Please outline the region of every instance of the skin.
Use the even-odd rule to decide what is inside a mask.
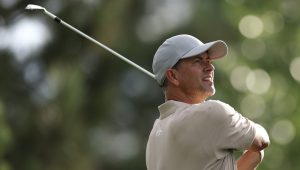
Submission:
[[[175,67],[171,68],[166,71],[166,81],[164,87],[163,87],[166,100],[173,100],[193,104],[204,102],[207,98],[215,94],[214,79],[214,72],[215,68],[212,63],[210,57],[207,52],[205,52],[196,56],[184,59],[179,60]],[[256,134],[254,140],[252,144],[237,161],[237,166],[238,170],[251,170],[256,169],[261,162],[264,154],[263,149],[265,149],[270,143],[268,135],[264,128],[257,124],[256,125]]]
[[[166,100],[173,100],[180,101],[191,104],[200,103],[206,100],[210,96],[214,95],[215,91],[214,84],[213,85],[214,69],[215,69],[211,62],[207,53],[204,53],[197,56],[185,59],[180,60],[178,64],[175,69],[168,69],[166,72],[166,78],[168,82],[166,87],[165,94]]]

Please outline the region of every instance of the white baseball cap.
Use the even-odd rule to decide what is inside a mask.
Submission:
[[[159,85],[163,85],[165,78],[165,74],[167,70],[171,68],[181,59],[193,57],[207,51],[210,58],[212,60],[218,59],[224,57],[227,53],[228,49],[226,44],[223,40],[219,40],[207,43],[203,43],[195,37],[185,34],[177,35],[172,37],[168,39],[159,47],[154,56],[152,66],[153,72],[157,81]]]

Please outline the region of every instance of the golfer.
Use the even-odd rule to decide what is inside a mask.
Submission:
[[[148,170],[251,170],[256,169],[263,159],[263,151],[269,144],[269,138],[267,133],[263,127],[244,117],[227,104],[217,100],[207,100],[207,98],[215,94],[214,81],[214,67],[211,61],[224,57],[227,53],[227,46],[225,42],[219,40],[214,42],[204,43],[192,36],[183,34],[175,36],[168,39],[160,46],[155,54],[153,61],[153,71],[158,84],[161,86],[165,96],[165,103],[159,106],[160,117],[155,122],[148,141],[146,152],[146,162]],[[240,158],[236,160],[233,152],[240,149],[243,153]]]

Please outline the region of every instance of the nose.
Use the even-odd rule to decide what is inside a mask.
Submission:
[[[211,72],[215,70],[215,68],[211,62],[208,62],[205,67],[204,70],[206,72]]]
[[[215,70],[215,68],[212,63],[211,60],[208,55],[204,57],[204,61],[205,65],[204,70],[206,72],[211,72]]]

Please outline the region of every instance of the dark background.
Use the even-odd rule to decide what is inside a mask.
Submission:
[[[0,170],[145,170],[145,150],[147,139],[155,119],[159,116],[157,108],[164,100],[162,92],[154,80],[106,51],[53,21],[42,13],[23,10],[30,3],[42,6],[72,25],[98,40],[151,72],[152,58],[157,48],[166,38],[178,34],[186,33],[197,37],[204,42],[222,39],[229,45],[229,54],[223,59],[215,62],[215,85],[218,93],[212,98],[224,101],[249,118],[263,125],[269,133],[272,145],[265,151],[265,158],[259,170],[299,170],[300,116],[299,98],[300,66],[300,30],[299,26],[300,12],[300,2],[295,0],[274,1],[244,0],[91,0],[31,0],[0,0]]]

